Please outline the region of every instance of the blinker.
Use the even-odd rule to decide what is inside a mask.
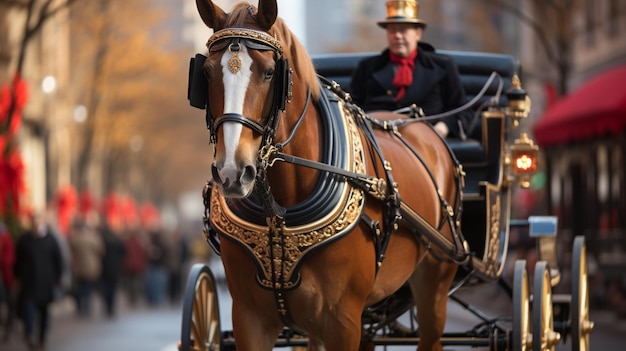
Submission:
[[[208,82],[203,69],[204,62],[206,61],[207,57],[201,54],[196,54],[195,57],[191,58],[190,63],[188,83],[188,99],[191,106],[201,109],[205,109],[207,105],[208,89]]]

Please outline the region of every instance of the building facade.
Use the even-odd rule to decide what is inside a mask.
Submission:
[[[69,29],[67,21],[68,10],[64,8],[65,0],[54,0],[49,8],[59,8],[55,15],[47,18],[38,30],[35,26],[42,10],[41,4],[37,3],[33,10],[31,23],[28,27],[28,39],[25,43],[25,23],[27,16],[27,5],[0,3],[0,69],[0,84],[5,85],[9,84],[21,66],[21,76],[28,86],[28,100],[22,115],[22,121],[18,136],[18,144],[25,166],[25,192],[22,201],[26,208],[42,211],[46,206],[52,190],[60,183],[69,183],[69,160],[65,157],[70,146],[66,128],[69,111],[65,92],[69,83]]]

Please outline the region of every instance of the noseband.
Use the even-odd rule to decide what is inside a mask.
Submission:
[[[232,57],[228,61],[228,69],[233,73],[238,72],[241,67],[241,62],[238,56],[241,49],[240,45],[244,45],[250,49],[264,51],[273,51],[276,64],[274,79],[275,88],[272,106],[265,126],[247,116],[236,113],[227,113],[215,118],[211,114],[208,101],[203,104],[206,109],[206,119],[207,127],[210,131],[212,143],[217,143],[217,128],[226,122],[237,122],[249,128],[258,134],[263,136],[264,143],[271,143],[275,135],[279,119],[279,111],[285,111],[286,105],[291,100],[292,88],[292,79],[288,59],[283,58],[283,49],[280,41],[265,32],[244,28],[226,28],[216,32],[211,36],[206,44],[209,52],[223,50],[227,48]],[[208,87],[205,95],[208,100]],[[190,73],[190,80],[195,73]]]

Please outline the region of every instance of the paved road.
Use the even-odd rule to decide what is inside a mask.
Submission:
[[[123,308],[115,319],[109,319],[104,317],[99,308],[95,308],[93,317],[76,317],[73,312],[73,302],[68,299],[56,303],[52,310],[53,314],[46,351],[162,351],[177,350],[176,343],[179,337],[181,314],[181,309],[179,305],[155,308],[142,307],[137,309]],[[0,342],[0,351],[28,351],[22,340],[20,330],[15,330],[7,344]]]
[[[177,351],[176,344],[179,338],[181,319],[181,309],[179,305],[150,309],[145,307],[134,309],[128,307],[122,301],[119,315],[116,319],[110,320],[101,315],[101,307],[96,303],[95,315],[90,318],[79,318],[74,315],[72,302],[68,299],[55,304],[53,311],[53,318],[47,351]],[[626,320],[619,320],[609,311],[592,311],[592,318],[596,323],[596,329],[591,338],[592,351],[621,351],[626,349]],[[482,288],[469,288],[465,294],[468,302],[481,309],[486,308],[493,312],[492,317],[499,315],[511,316],[510,303],[496,289]],[[455,303],[450,303],[447,331],[464,331],[480,321]],[[220,307],[223,330],[232,330],[230,322],[230,301],[227,292],[222,290],[220,296]],[[16,329],[9,343],[0,343],[0,351],[27,351]],[[478,348],[447,347],[446,351],[482,350]],[[389,350],[399,351],[414,350],[414,347],[388,347]],[[568,343],[557,346],[558,351],[572,350]],[[214,270],[219,277],[219,265]],[[376,351],[385,349],[379,346]]]

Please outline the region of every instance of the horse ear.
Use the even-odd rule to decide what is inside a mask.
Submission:
[[[259,0],[258,10],[257,17],[257,21],[261,28],[266,31],[270,29],[276,20],[278,12],[277,5],[277,0]]]
[[[220,7],[216,5],[210,0],[196,0],[197,9],[204,23],[210,28],[214,29],[216,31],[222,28],[225,22],[226,18],[226,14]]]

